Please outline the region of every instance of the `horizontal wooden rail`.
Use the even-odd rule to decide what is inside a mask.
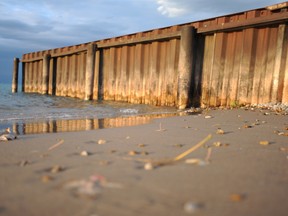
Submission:
[[[222,23],[221,25],[216,25],[198,28],[196,33],[210,33],[220,31],[229,31],[246,28],[255,27],[265,26],[279,23],[288,22],[288,12],[284,12],[286,13],[275,14],[269,15],[271,16],[256,17],[250,20],[239,21],[226,23]]]
[[[154,41],[158,41],[167,40],[175,38],[180,38],[181,34],[180,35],[180,31],[176,31],[178,32],[167,33],[159,35],[148,36],[146,37],[136,38],[125,40],[122,39],[118,41],[116,41],[104,43],[103,42],[97,43],[97,47],[100,48],[104,48],[120,46],[131,45],[141,43],[150,43]]]
[[[60,53],[49,53],[53,59],[53,57],[58,57],[71,55],[83,52],[86,52],[87,51],[87,47],[82,47],[74,50],[64,51]],[[30,62],[42,60],[44,55],[42,56],[40,56],[27,59],[22,59],[21,62]]]

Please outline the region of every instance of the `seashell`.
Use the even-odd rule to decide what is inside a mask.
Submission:
[[[106,144],[107,141],[103,139],[99,139],[98,142],[99,145]]]
[[[150,162],[146,163],[145,162],[144,169],[147,170],[151,170],[155,169],[154,165]]]
[[[269,145],[270,144],[269,141],[260,141],[259,144],[262,145]]]
[[[82,156],[89,156],[90,154],[90,153],[86,151],[83,151],[79,154]]]
[[[209,115],[207,115],[203,118],[207,119],[211,119],[213,117]]]
[[[126,139],[130,139],[131,137],[130,136],[126,136]]]
[[[221,134],[221,135],[225,134],[224,130],[223,130],[219,128],[218,128],[216,132],[216,134]]]
[[[242,126],[244,127],[242,128],[252,128],[252,126],[246,124]]]

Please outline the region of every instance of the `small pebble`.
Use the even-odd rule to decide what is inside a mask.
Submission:
[[[205,119],[211,119],[213,117],[209,115],[207,115],[206,114]]]
[[[90,154],[90,153],[86,151],[83,151],[79,154],[82,156],[89,156]]]
[[[103,139],[99,139],[98,142],[99,145],[106,144],[107,141]]]
[[[154,165],[150,162],[146,163],[145,162],[144,169],[147,170],[151,170],[155,169]]]
[[[128,155],[133,156],[139,154],[139,152],[131,150],[131,151],[128,152]]]

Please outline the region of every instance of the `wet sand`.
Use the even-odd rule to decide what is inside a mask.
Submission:
[[[62,215],[77,216],[133,216],[156,215],[160,216],[191,215],[235,216],[251,215],[255,216],[288,215],[288,116],[278,115],[264,111],[236,110],[216,110],[194,115],[157,119],[148,124],[136,126],[89,131],[19,136],[17,140],[6,142],[0,142],[0,215],[58,216]],[[170,160],[194,146],[210,134],[212,138],[203,145],[176,163],[165,164],[146,171],[145,164],[151,160]]]

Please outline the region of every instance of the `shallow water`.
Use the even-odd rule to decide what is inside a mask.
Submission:
[[[136,122],[143,123],[147,123],[148,119],[170,115],[176,115],[177,111],[176,108],[170,107],[159,107],[147,105],[131,104],[122,102],[104,101],[86,101],[74,98],[52,96],[30,93],[11,93],[11,86],[8,84],[0,84],[0,131],[8,127],[12,127],[15,132],[21,134],[47,132],[72,131],[93,129],[111,127],[124,124],[126,122],[131,125],[136,125]]]

